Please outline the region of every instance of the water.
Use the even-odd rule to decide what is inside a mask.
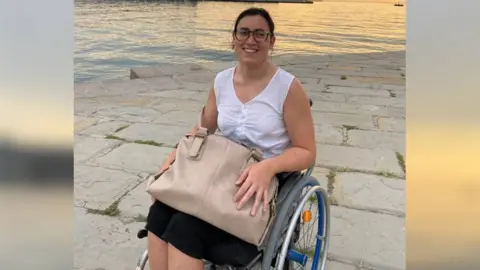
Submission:
[[[294,53],[301,54],[357,53],[405,50],[405,8],[394,7],[392,3],[383,4],[378,3],[318,2],[311,4],[263,4],[220,2],[212,2],[118,1],[114,2],[102,1],[76,1],[75,16],[75,36],[76,40],[75,61],[75,82],[83,82],[128,77],[129,68],[136,66],[150,66],[162,63],[171,63],[229,61],[234,59],[230,48],[231,34],[235,18],[244,9],[253,5],[266,8],[271,14],[276,24],[277,41],[274,54]]]

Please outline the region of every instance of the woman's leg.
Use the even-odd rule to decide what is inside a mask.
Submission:
[[[195,217],[181,212],[177,212],[173,216],[165,232],[162,237],[168,244],[168,270],[204,270],[204,264],[203,262],[205,245],[202,235],[204,235],[208,237],[209,231],[204,229],[206,223]]]
[[[150,270],[168,270],[168,247],[167,243],[158,237],[154,233],[148,232],[148,247],[149,262]]]
[[[162,237],[168,243],[168,270],[182,270],[186,269],[193,270],[203,270],[204,265],[203,259],[220,264],[230,264],[236,266],[244,266],[251,262],[259,253],[256,246],[245,242],[233,236],[210,224],[188,214],[177,212],[172,218],[165,232]]]
[[[147,247],[148,251],[149,261],[150,270],[168,270],[168,245],[161,237],[164,233],[173,216],[177,211],[162,203],[157,201],[151,205],[147,219],[147,223],[146,228],[148,231],[148,236]]]

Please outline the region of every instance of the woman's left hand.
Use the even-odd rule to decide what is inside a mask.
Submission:
[[[268,206],[268,188],[275,174],[272,166],[265,160],[258,163],[253,164],[249,166],[243,171],[236,184],[241,186],[237,192],[234,197],[234,202],[238,202],[237,209],[241,209],[255,194],[255,201],[252,208],[251,213],[252,217],[256,215],[261,201],[263,201],[263,211],[266,211]]]

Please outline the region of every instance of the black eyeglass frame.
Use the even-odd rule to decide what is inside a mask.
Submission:
[[[261,42],[265,42],[268,38],[269,36],[273,36],[274,35],[270,32],[266,32],[265,30],[260,29],[252,30],[254,31],[247,29],[241,29],[239,30],[237,29],[233,31],[235,39],[236,39],[239,41],[246,41],[252,35],[254,40],[259,43]],[[243,31],[248,33],[247,37],[243,39],[240,39],[237,34],[238,34],[239,31]],[[265,34],[265,38],[262,40],[260,40],[255,37],[255,33],[260,33]]]

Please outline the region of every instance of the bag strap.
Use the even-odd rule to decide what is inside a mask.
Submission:
[[[191,158],[197,158],[199,155],[201,149],[205,142],[205,139],[208,134],[208,130],[206,128],[200,127],[199,127],[193,136],[194,136],[193,142],[188,152],[188,157]]]

